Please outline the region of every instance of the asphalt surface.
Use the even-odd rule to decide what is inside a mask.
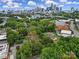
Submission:
[[[15,45],[10,48],[11,50],[10,59],[16,59],[16,45]]]
[[[79,33],[76,29],[75,26],[74,21],[71,21],[70,29],[72,30],[74,34],[72,34],[76,37],[79,37]]]

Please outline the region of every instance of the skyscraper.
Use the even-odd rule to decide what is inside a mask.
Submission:
[[[75,11],[74,7],[71,7],[71,12],[74,12]]]
[[[60,13],[62,11],[62,7],[60,7],[59,9]]]

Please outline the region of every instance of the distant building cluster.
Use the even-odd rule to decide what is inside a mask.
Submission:
[[[51,4],[51,5],[45,9],[40,7],[36,7],[36,8],[30,11],[30,12],[39,13],[44,13],[48,12],[49,14],[49,12],[53,13],[57,13],[61,11],[62,11],[62,7],[58,7],[58,6],[52,3]]]
[[[50,13],[48,12],[57,13],[61,11],[62,11],[62,7],[58,7],[58,6],[52,3],[51,4],[51,5],[45,9],[46,8],[43,8],[39,7],[39,6],[34,9],[30,10],[22,10],[24,9],[20,10],[4,10],[0,11],[0,13],[7,14],[24,14],[27,13],[25,14],[30,13],[48,13],[46,12]]]
[[[51,12],[56,13],[62,11],[62,7],[57,7],[56,5],[52,4],[51,5],[51,6],[46,8],[46,11],[53,11]]]

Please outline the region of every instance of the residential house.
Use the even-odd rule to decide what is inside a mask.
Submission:
[[[67,37],[72,35],[72,31],[68,30],[61,30],[61,36]]]
[[[59,20],[55,22],[56,27],[56,31],[58,35],[63,36],[65,37],[70,36],[72,35],[72,31],[70,29],[70,25],[69,20]]]
[[[69,30],[69,24],[63,21],[56,21],[55,25],[56,23],[56,30],[60,31],[63,30]]]

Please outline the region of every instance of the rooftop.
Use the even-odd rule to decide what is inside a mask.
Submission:
[[[2,59],[3,58],[7,58],[8,52],[8,44],[6,43],[2,43],[4,44],[0,44],[0,58]]]
[[[6,39],[6,35],[0,35],[0,40]]]
[[[64,26],[65,24],[65,22],[63,21],[56,21],[55,25],[56,23],[56,25],[60,25]]]
[[[62,35],[63,34],[66,34],[71,35],[72,33],[72,31],[68,30],[61,30]]]
[[[4,30],[0,30],[0,40],[6,39],[7,37],[6,38],[7,35],[5,30],[3,29]]]
[[[56,26],[56,29],[59,30],[69,30],[69,23],[65,22],[67,21],[63,21],[59,20],[61,21],[57,21],[55,22]]]

